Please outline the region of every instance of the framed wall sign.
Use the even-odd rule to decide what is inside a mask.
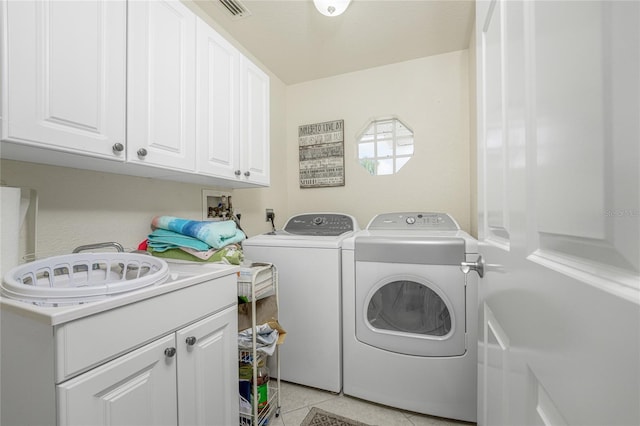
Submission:
[[[344,119],[326,122],[299,126],[298,134],[299,146],[299,175],[301,188],[311,188],[341,186],[345,186],[344,169]]]

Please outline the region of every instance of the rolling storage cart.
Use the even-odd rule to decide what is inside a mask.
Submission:
[[[280,359],[277,355],[279,345],[284,341],[284,333],[280,334],[275,346],[276,364],[276,371],[270,372],[278,378],[271,380],[269,376],[265,377],[263,370],[267,364],[268,355],[258,350],[257,337],[259,327],[263,322],[283,333],[277,321],[278,303],[278,277],[276,268],[273,264],[255,263],[249,267],[245,267],[239,272],[238,285],[239,311],[239,331],[251,327],[251,343],[250,348],[243,347],[239,349],[239,368],[245,371],[250,368],[250,385],[240,379],[240,404],[239,425],[244,426],[266,426],[271,424],[271,418],[280,416]],[[242,397],[242,391],[247,388],[251,389],[249,401]]]

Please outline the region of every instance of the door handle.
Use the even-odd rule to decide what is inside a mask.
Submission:
[[[482,256],[478,256],[477,260],[474,262],[461,262],[460,267],[461,271],[465,274],[468,274],[472,270],[476,271],[482,279],[484,275],[484,269],[485,263]]]

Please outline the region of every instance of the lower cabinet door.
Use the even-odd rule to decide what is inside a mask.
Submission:
[[[176,365],[177,361],[175,339],[175,335],[171,334],[66,382],[57,386],[58,404],[58,426],[75,425],[79,426],[94,425],[177,425]]]
[[[179,361],[178,370],[178,407],[180,425],[223,426],[238,424],[238,382],[237,339],[237,308],[234,306],[210,316],[177,332],[177,345]]]

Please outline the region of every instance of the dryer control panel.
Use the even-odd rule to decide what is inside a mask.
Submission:
[[[348,215],[335,213],[311,213],[307,214],[303,214],[291,217],[284,226],[283,230],[289,233],[298,235],[321,236],[338,236],[347,232],[351,232],[357,230],[357,225],[354,218]]]
[[[445,231],[455,231],[460,229],[459,225],[449,214],[432,212],[402,212],[400,213],[391,213],[379,214],[372,219],[367,227],[368,230],[422,230]]]

